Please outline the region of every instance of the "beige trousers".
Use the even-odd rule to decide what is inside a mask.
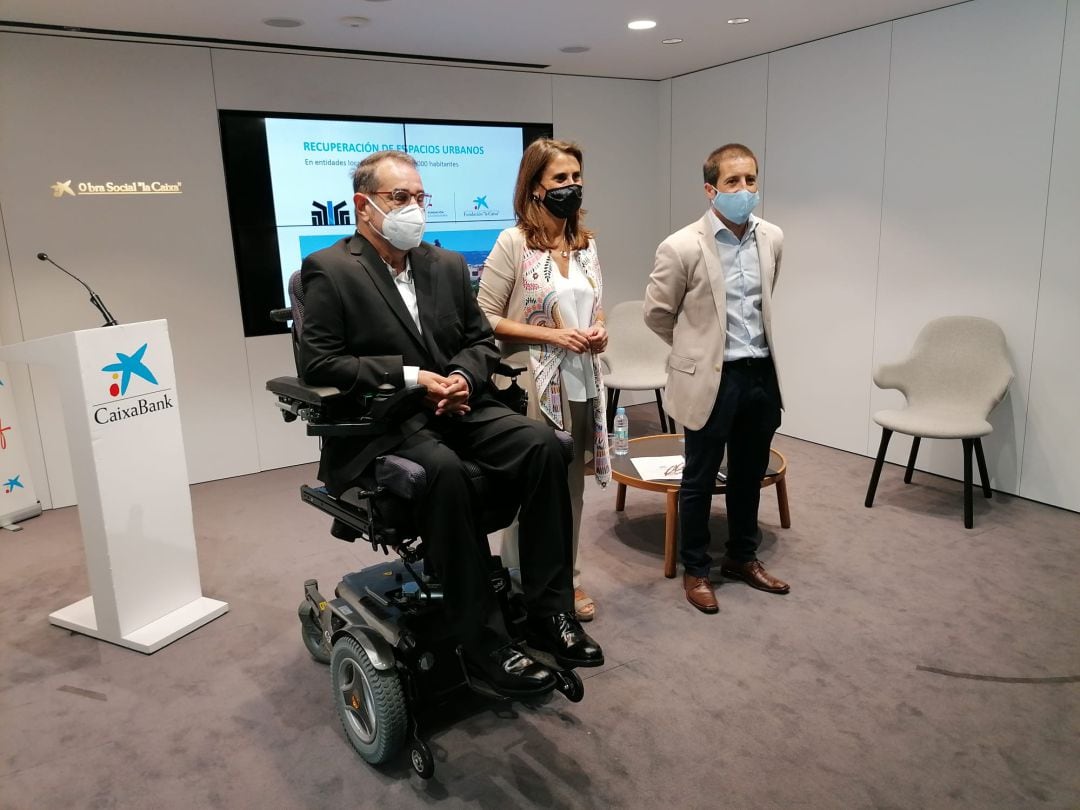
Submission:
[[[592,401],[584,402],[569,402],[570,430],[574,448],[573,456],[568,468],[568,485],[572,510],[573,532],[573,582],[575,589],[581,586],[581,574],[578,562],[579,537],[583,503],[584,483],[584,471],[587,454],[591,458],[594,438],[593,434]],[[519,569],[519,558],[517,542],[517,521],[502,532],[500,554],[503,565],[512,570]]]

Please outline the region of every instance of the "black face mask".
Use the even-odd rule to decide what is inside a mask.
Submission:
[[[547,195],[541,199],[542,203],[552,215],[560,219],[567,219],[578,211],[582,204],[582,184],[573,184],[545,191]]]

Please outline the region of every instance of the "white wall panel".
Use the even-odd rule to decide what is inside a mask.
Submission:
[[[676,78],[671,81],[671,229],[676,230],[703,216],[708,204],[703,189],[702,166],[709,152],[727,142],[742,142],[762,158],[765,151],[765,135],[768,56],[760,56]],[[761,176],[763,201],[767,201],[769,169],[767,157],[763,162]]]
[[[785,232],[784,257],[774,303],[774,336],[777,364],[783,380],[785,400],[783,433],[859,453],[865,450],[869,406],[889,73],[890,27],[888,23],[769,55],[768,120],[765,170],[770,178],[766,217]]]
[[[906,355],[920,327],[933,318],[954,313],[990,317],[1005,330],[1016,376],[1009,396],[991,418],[996,430],[984,443],[995,489],[1017,491],[1029,379],[1065,5],[1065,0],[1030,3],[982,0],[894,22],[875,347],[874,362],[892,361]],[[961,470],[960,442],[925,442],[919,467],[958,477]],[[873,391],[871,411],[898,405],[902,400],[898,392]],[[898,441],[892,459],[903,461],[907,443]],[[877,431],[868,438],[867,452],[876,450]]]
[[[266,381],[279,376],[295,376],[296,372],[290,335],[271,335],[246,338],[250,383],[259,453],[259,470],[266,470],[316,461],[319,457],[319,439],[306,435],[306,423],[298,420],[286,424],[275,402],[275,397],[266,390]]]
[[[660,222],[667,217],[668,184],[662,180],[657,154],[660,150],[658,122],[662,97],[657,83],[612,79],[560,76],[553,77],[554,134],[558,138],[576,141],[582,146],[585,160],[585,203],[588,226],[595,231],[604,280],[604,305],[609,308],[622,301],[643,298],[656,246],[667,235]],[[620,396],[620,405],[631,405],[654,401],[651,392],[626,392]]]
[[[642,299],[657,245],[666,234],[659,225],[667,194],[659,193],[658,134],[655,124],[660,101],[656,84],[650,82],[559,76],[553,78],[555,137],[579,142],[584,154],[586,222],[595,231],[604,280],[604,304],[609,308],[624,300]]]
[[[6,79],[0,87],[0,141],[0,188],[22,328],[25,339],[96,326],[101,320],[77,284],[34,258],[43,249],[96,288],[121,322],[168,318],[179,386],[183,395],[183,425],[190,478],[199,481],[249,472],[257,467],[257,452],[220,159],[209,52],[204,49],[7,34],[0,35],[0,71]],[[181,181],[184,193],[172,196],[52,196],[50,185],[69,179],[74,182]],[[41,397],[37,410],[46,451],[54,506],[72,503],[75,495],[65,484],[66,450],[59,450],[62,427]]]
[[[215,50],[212,55],[218,108],[339,115],[440,118],[497,121],[544,122],[551,120],[551,76],[529,73],[275,53]]]
[[[1080,343],[1080,231],[1076,225],[1080,217],[1080,35],[1080,0],[1070,0],[1060,81],[1051,178],[1028,407],[1020,495],[1080,511],[1080,378],[1077,372]]]

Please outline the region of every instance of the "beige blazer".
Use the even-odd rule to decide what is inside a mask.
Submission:
[[[675,232],[659,245],[645,296],[644,317],[646,324],[671,346],[667,367],[666,403],[668,412],[676,422],[692,430],[701,430],[711,412],[720,383],[726,339],[727,306],[723,270],[713,231],[711,217],[708,212],[701,219]],[[762,282],[762,314],[766,338],[775,362],[777,349],[771,324],[773,292],[780,270],[784,234],[776,225],[759,219],[755,228]]]

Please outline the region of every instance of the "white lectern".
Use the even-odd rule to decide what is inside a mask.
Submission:
[[[74,332],[0,347],[0,359],[54,367],[61,396],[92,595],[49,615],[51,624],[150,654],[228,611],[228,603],[202,597],[172,353],[165,319]]]

